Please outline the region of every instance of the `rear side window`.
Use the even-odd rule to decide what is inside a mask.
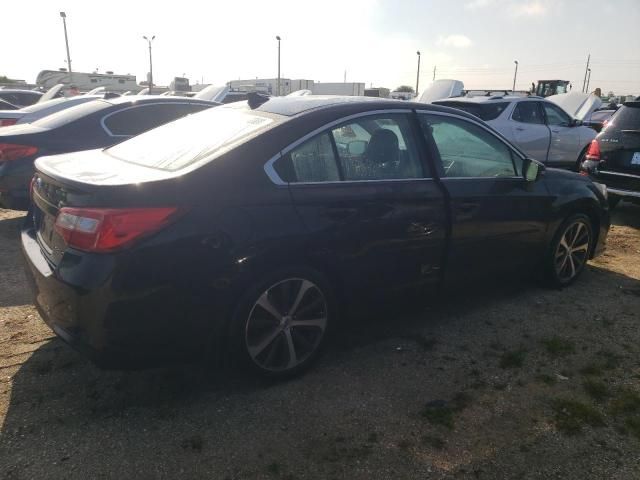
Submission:
[[[493,120],[499,117],[509,104],[508,102],[482,103],[460,102],[448,101],[450,102],[433,102],[437,104],[450,107],[465,111],[485,121]]]
[[[168,103],[164,104],[141,105],[125,108],[122,110],[107,116],[103,119],[104,125],[110,134],[116,136],[134,136],[156,127],[184,116],[188,114],[198,112],[208,107],[205,105],[197,104],[175,103]]]
[[[632,102],[632,103],[623,105],[611,118],[611,119],[607,126],[607,129],[614,128],[624,130],[640,130],[640,102]]]
[[[517,175],[510,148],[496,137],[477,125],[465,120],[443,116],[423,114],[419,117],[425,135],[432,137],[439,152],[444,177],[460,178],[471,177],[475,178],[486,177],[512,177]]]
[[[524,101],[517,104],[512,115],[512,119],[518,122],[533,124],[544,124],[544,121],[541,109],[540,110],[539,102]]]
[[[330,137],[328,133],[324,133],[309,140],[293,150],[289,154],[290,161],[294,176],[297,182],[316,182],[339,181],[339,176],[338,169]]]

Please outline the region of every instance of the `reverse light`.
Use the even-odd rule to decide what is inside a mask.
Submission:
[[[178,209],[174,207],[125,209],[66,208],[60,210],[55,222],[55,229],[63,238],[66,244],[77,249],[92,252],[107,252],[126,247],[142,237],[147,236],[160,230],[177,217]]]
[[[14,144],[0,143],[0,162],[7,161],[17,160],[18,159],[35,155],[38,151],[38,147],[31,146]]]
[[[4,118],[6,119],[0,119],[0,127],[9,126],[13,125],[17,123],[17,119],[8,119]]]
[[[586,154],[586,160],[594,161],[597,162],[601,161],[601,154],[600,147],[598,142],[595,138],[590,144]]]

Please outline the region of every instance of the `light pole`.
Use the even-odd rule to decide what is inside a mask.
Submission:
[[[148,42],[149,56],[149,69],[148,90],[148,94],[150,95],[152,94],[153,82],[153,77],[152,54],[152,42],[155,38],[154,34],[150,39],[146,36],[143,36],[143,40],[144,39]]]
[[[514,61],[515,65],[515,70],[513,83],[512,92],[515,92],[516,81],[518,68],[518,61],[516,60]]]
[[[418,62],[417,65],[417,70],[416,89],[416,96],[418,95],[420,70],[420,63],[421,55],[420,51],[417,51]]]
[[[63,21],[64,32],[65,36],[65,41],[67,57],[68,70],[69,74],[69,82],[73,84],[72,75],[72,68],[70,56],[68,37],[66,23],[66,13],[63,11],[59,13]]]
[[[584,93],[589,93],[589,88],[591,72],[591,68],[589,68],[587,69],[588,73],[587,81],[586,85],[586,89]]]
[[[276,36],[276,40],[278,41],[278,55],[277,76],[277,96],[280,96],[280,85],[281,81],[280,76],[280,52],[281,38],[280,36]]]

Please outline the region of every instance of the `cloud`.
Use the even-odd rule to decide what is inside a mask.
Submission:
[[[545,5],[538,1],[535,1],[512,6],[512,11],[515,16],[541,16],[546,14],[547,10]]]
[[[495,0],[472,0],[467,2],[466,2],[464,6],[467,9],[471,9],[471,10],[475,9],[484,8],[493,5],[495,2]]]
[[[467,37],[463,35],[455,34],[456,35],[451,35],[444,37],[440,36],[436,44],[439,46],[445,46],[459,48],[466,48],[472,45],[472,41]]]

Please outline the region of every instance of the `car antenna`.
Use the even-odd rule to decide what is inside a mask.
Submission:
[[[255,109],[262,105],[270,99],[270,96],[264,94],[259,92],[249,92],[247,95],[248,104],[251,109]]]

